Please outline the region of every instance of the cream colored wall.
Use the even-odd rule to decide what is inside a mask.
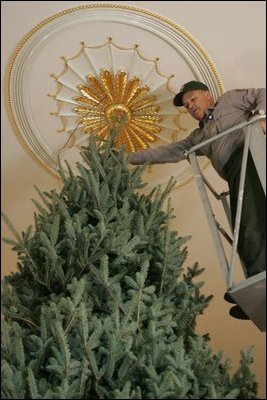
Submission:
[[[258,86],[265,85],[265,2],[260,1],[236,2],[194,2],[130,1],[121,3],[146,8],[173,20],[187,30],[201,43],[215,62],[221,75],[226,90],[237,87]],[[259,398],[265,398],[265,376],[266,372],[265,345],[265,333],[260,332],[252,322],[232,319],[228,314],[230,305],[222,300],[225,289],[223,278],[219,267],[212,240],[200,201],[195,183],[191,182],[172,193],[172,203],[176,217],[172,227],[182,236],[190,234],[192,238],[188,243],[189,254],[184,266],[190,266],[198,260],[200,266],[206,268],[200,279],[204,281],[203,294],[214,294],[214,298],[206,311],[199,319],[197,328],[200,333],[210,333],[212,349],[216,352],[223,350],[225,357],[231,358],[235,369],[238,364],[240,350],[245,350],[253,343],[255,363],[253,367],[259,384]],[[2,209],[11,218],[19,232],[33,222],[33,212],[35,208],[30,199],[38,197],[33,189],[33,184],[37,184],[43,191],[59,187],[58,182],[33,161],[19,143],[12,130],[8,121],[2,95],[2,136],[1,157],[2,167]],[[29,2],[5,2],[1,5],[3,22],[2,27],[2,71],[5,70],[8,57],[24,34],[43,19],[54,13],[84,3],[75,1],[51,2]],[[6,244],[2,244],[2,276],[15,270],[16,256]],[[214,185],[220,193],[225,185],[209,166],[206,173]],[[224,219],[222,211],[217,205],[215,210],[219,220]],[[3,223],[2,228],[2,237],[11,236]]]

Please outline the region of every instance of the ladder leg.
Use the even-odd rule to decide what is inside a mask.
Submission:
[[[202,175],[194,152],[189,155],[190,162],[193,169],[200,195],[204,209],[209,225],[214,242],[217,254],[224,276],[227,285],[229,267],[218,231],[215,220],[214,219],[212,210],[207,192],[204,184],[202,179]]]

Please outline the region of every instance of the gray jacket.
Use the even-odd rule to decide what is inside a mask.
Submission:
[[[199,124],[201,126],[194,130],[188,137],[183,140],[153,149],[149,149],[132,153],[128,157],[129,163],[139,165],[149,161],[150,164],[169,163],[178,162],[185,159],[184,151],[189,150],[191,147],[232,127],[248,120],[251,116],[252,111],[261,109],[266,110],[266,89],[259,89],[252,88],[248,89],[239,89],[228,91],[218,99],[212,111],[212,119],[207,118]],[[204,155],[210,159],[215,169],[221,177],[225,179],[223,168],[231,155],[235,150],[243,144],[245,135],[243,130],[238,130],[214,142],[203,147],[197,151],[197,155]]]

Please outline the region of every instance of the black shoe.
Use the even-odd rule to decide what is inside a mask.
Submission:
[[[226,292],[224,295],[224,300],[230,303],[235,304],[236,304],[236,302],[229,293],[230,292]]]
[[[245,320],[249,320],[250,319],[240,307],[239,305],[235,305],[237,306],[233,306],[229,311],[229,314],[234,318]]]

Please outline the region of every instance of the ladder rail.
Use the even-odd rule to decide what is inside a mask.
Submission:
[[[190,148],[185,154],[188,158],[191,164],[196,180],[197,185],[214,243],[217,254],[224,276],[226,282],[227,290],[231,289],[233,286],[233,277],[235,265],[240,226],[243,199],[244,187],[248,153],[251,147],[251,143],[252,131],[256,124],[259,126],[258,121],[265,118],[265,116],[256,116],[249,120],[229,129]],[[196,151],[207,144],[216,140],[241,128],[244,128],[245,136],[245,140],[242,159],[237,206],[236,217],[234,223],[233,231],[232,250],[229,265],[218,231],[224,231],[214,217],[208,195],[205,187],[205,183],[217,200],[222,200],[223,207],[230,225],[231,227],[231,222],[230,209],[226,199],[226,194],[218,195],[206,178],[202,175],[196,156]],[[264,165],[261,161],[257,161],[256,168],[259,176],[261,172],[261,184],[265,183],[264,175],[265,171],[262,171]],[[256,151],[257,147],[254,144],[252,155],[253,159],[256,158]],[[231,245],[231,240],[226,238]]]

